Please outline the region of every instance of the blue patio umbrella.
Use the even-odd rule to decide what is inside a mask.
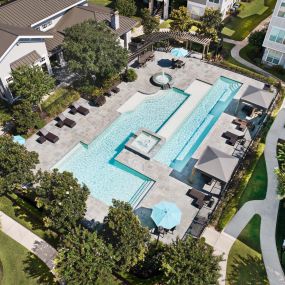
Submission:
[[[183,48],[173,48],[171,51],[171,55],[175,57],[185,57],[189,52],[189,51]]]
[[[20,145],[24,145],[25,143],[25,138],[21,137],[23,136],[17,135],[15,136],[13,136],[13,141],[19,143]]]
[[[151,217],[157,226],[163,227],[163,228],[167,229],[171,229],[179,224],[181,219],[181,212],[179,208],[174,203],[163,201],[161,201],[161,202],[155,205],[152,210]]]

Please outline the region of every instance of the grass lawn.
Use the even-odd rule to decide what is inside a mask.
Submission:
[[[264,285],[269,284],[267,277],[266,272],[260,252],[260,240],[259,236],[261,219],[259,215],[255,215],[249,223],[243,230],[231,249],[229,254],[227,266],[227,278],[226,285],[238,285],[249,284]]]
[[[236,16],[230,16],[226,18],[224,22],[225,26],[222,31],[223,35],[232,39],[240,41],[247,37],[254,28],[271,14],[276,4],[276,0],[253,0],[247,3],[243,2],[241,4],[240,13]]]
[[[15,195],[10,197],[2,196],[0,198],[0,210],[25,227],[30,230],[37,235],[51,244],[55,246],[57,242],[51,233],[48,233],[43,227],[41,220],[41,212],[37,209],[31,205]]]
[[[281,248],[283,241],[285,238],[285,201],[283,198],[282,202],[281,200],[279,206],[278,217],[276,227],[276,244],[279,255],[280,261],[281,261]],[[285,254],[283,254],[283,263],[281,262],[281,263],[283,266],[283,270],[285,273]]]
[[[266,71],[271,73],[272,74],[276,77],[281,79],[281,80],[285,81],[285,74],[280,74],[280,72],[277,72],[273,69],[263,64],[259,63],[253,61],[250,55],[251,54],[253,54],[252,50],[255,48],[251,45],[249,44],[244,47],[244,48],[240,50],[240,56],[246,60],[258,66]],[[261,61],[261,58],[260,59]]]
[[[53,281],[53,277],[49,270],[44,263],[32,254],[22,246],[6,235],[0,230],[0,258],[2,265],[3,270],[0,270],[0,285],[25,285],[48,284],[55,284]]]

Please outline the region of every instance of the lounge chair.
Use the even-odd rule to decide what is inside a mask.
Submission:
[[[79,113],[85,116],[89,113],[89,110],[86,108],[82,106],[75,102],[76,103],[71,104],[70,108],[70,110],[71,108],[70,113],[73,114]]]
[[[62,114],[61,114],[56,118],[57,122],[56,126],[59,126],[57,127],[62,128],[64,125],[69,127],[72,128],[76,125],[76,122],[75,121],[70,119],[66,117]]]
[[[59,137],[48,131],[44,128],[43,128],[38,132],[39,138],[38,137],[37,141],[42,144],[43,143],[47,140],[53,143],[56,143],[59,139]]]
[[[116,86],[115,86],[111,88],[111,91],[114,93],[119,93],[120,91],[120,89]]]

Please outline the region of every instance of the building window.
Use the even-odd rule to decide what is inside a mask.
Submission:
[[[270,34],[269,39],[271,41],[283,44],[285,44],[285,30],[283,30],[273,27]]]
[[[42,25],[42,29],[46,29],[48,26],[52,25],[52,21],[51,20],[46,22]]]
[[[285,2],[282,2],[280,8],[278,12],[278,17],[283,17],[284,19],[285,15]]]
[[[209,2],[216,3],[214,4],[219,4],[219,0],[209,0]]]
[[[278,65],[280,61],[282,54],[282,53],[277,51],[271,50],[269,50],[266,58],[266,62],[273,64],[274,64]]]

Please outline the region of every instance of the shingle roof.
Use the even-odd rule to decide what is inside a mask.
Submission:
[[[58,23],[53,29],[49,31],[54,35],[53,39],[46,40],[47,48],[50,52],[56,48],[61,45],[64,39],[64,30],[72,26],[83,22],[87,20],[95,20],[99,22],[105,21],[110,25],[112,9],[95,5],[88,4],[90,5],[86,6],[75,7],[68,11],[61,19]],[[125,17],[120,15],[119,20],[120,28],[114,31],[119,37],[129,31],[136,25],[137,21],[131,18]]]
[[[11,69],[14,70],[18,68],[23,65],[31,65],[35,63],[35,62],[41,58],[41,57],[35,50],[31,52],[15,61],[10,64]]]
[[[13,25],[20,26],[30,26],[46,18],[79,2],[82,2],[82,0],[17,0],[5,5],[0,7],[0,22]]]
[[[46,33],[27,27],[18,27],[10,25],[8,25],[0,23],[0,58],[19,36],[30,36],[42,38],[46,38],[51,37],[50,33]]]
[[[274,98],[274,94],[270,92],[256,88],[256,87],[249,85],[245,90],[241,97],[241,101],[246,102],[255,106],[258,108],[261,108],[267,110],[270,106]]]
[[[239,159],[235,157],[221,151],[213,147],[209,146],[207,146],[207,147],[196,164],[194,168],[198,169],[204,173],[226,183],[230,180],[233,173],[238,163]]]

